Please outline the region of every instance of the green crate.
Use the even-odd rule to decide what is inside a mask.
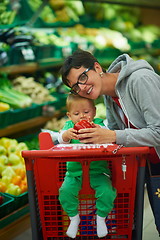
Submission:
[[[2,218],[6,216],[12,212],[14,211],[14,198],[11,196],[10,196],[7,194],[0,192],[0,196],[4,197],[3,198],[3,202],[0,206],[0,218]]]
[[[59,59],[63,59],[63,47],[59,46],[51,45],[45,45],[41,46],[36,46],[35,49],[35,55],[37,60],[40,61],[44,59],[46,60],[47,59],[54,59],[52,58]]]
[[[21,109],[10,109],[4,112],[0,112],[0,129],[2,129],[10,125],[12,125],[21,122],[38,117],[43,115],[43,109],[45,105],[53,106],[56,109],[54,110],[59,110],[64,106],[65,106],[66,95],[65,94],[53,93],[55,94],[51,94],[55,97],[55,100],[53,101],[49,101],[41,104],[37,104],[33,103],[30,107],[28,107]]]
[[[17,196],[7,193],[5,193],[6,195],[14,199],[14,210],[16,210],[20,208],[28,203],[28,192],[24,192],[26,193],[23,193]]]
[[[30,44],[29,44],[25,46],[24,45],[23,47],[23,43],[19,43],[19,46],[20,47],[14,48],[10,48],[7,53],[8,53],[8,60],[9,58],[8,64],[11,65],[17,65],[21,64],[32,63],[36,61],[35,54],[35,47]],[[32,53],[32,57],[33,58],[29,59],[23,54],[23,49],[27,50],[28,49],[32,50],[33,54]],[[21,47],[20,44],[21,44],[22,44]]]
[[[3,112],[0,113],[0,129],[4,128],[10,125],[14,124],[31,119],[35,117],[41,116],[42,114],[42,105],[34,104],[33,102],[32,106],[21,109],[11,109],[7,111]]]
[[[137,41],[130,41],[129,39],[129,43],[131,47],[131,50],[137,50],[142,49],[146,49],[147,43],[145,41],[141,41],[135,42]]]
[[[29,204],[26,205],[18,210],[17,210],[13,212],[7,216],[3,218],[0,219],[0,229],[2,229],[10,224],[11,224],[16,221],[22,217],[27,214],[29,214]]]
[[[48,23],[42,20],[42,23],[41,28],[43,26],[45,28],[63,27],[63,28],[68,27],[73,27],[74,25],[79,23],[80,22],[76,22],[71,19],[69,22],[57,21],[53,23]]]
[[[152,46],[154,49],[158,49],[159,51],[160,47],[160,39],[155,40],[152,44]]]
[[[95,57],[99,60],[99,63],[100,61],[102,65],[106,67],[107,66],[111,64],[118,56],[122,54],[122,53],[119,49],[113,48],[108,48],[110,47],[103,49],[95,49],[94,53],[93,53]]]

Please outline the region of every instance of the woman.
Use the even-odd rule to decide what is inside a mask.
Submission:
[[[150,64],[144,60],[139,60],[135,61],[126,54],[119,56],[110,66],[106,72],[95,57],[89,52],[81,50],[77,50],[70,56],[66,59],[61,69],[62,79],[64,83],[71,88],[71,92],[90,99],[96,99],[103,94],[105,103],[109,130],[107,129],[96,128],[84,129],[79,130],[79,139],[82,132],[84,139],[80,141],[83,143],[114,143],[130,147],[147,146],[151,147],[150,162],[154,163],[154,167],[160,176],[160,77],[154,70]],[[160,227],[158,227],[158,231],[160,232]]]
[[[63,82],[71,88],[71,92],[90,99],[96,99],[103,94],[106,106],[108,125],[111,130],[103,129],[83,129],[78,132],[80,133],[87,134],[83,136],[88,138],[80,141],[84,143],[111,143],[122,144],[125,146],[151,146],[155,148],[159,157],[160,157],[160,77],[156,74],[151,66],[144,60],[135,61],[126,54],[119,56],[111,65],[107,71],[104,70],[95,57],[88,52],[81,50],[77,50],[73,55],[67,58],[61,70]]]

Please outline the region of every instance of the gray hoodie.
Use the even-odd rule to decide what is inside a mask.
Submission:
[[[144,60],[139,60],[135,61],[126,54],[123,54],[116,59],[110,66],[107,71],[113,73],[119,72],[119,76],[116,85],[116,93],[119,98],[123,111],[129,120],[128,122],[128,126],[125,126],[119,115],[117,105],[110,96],[104,96],[107,111],[108,127],[116,131],[116,144],[122,144],[129,147],[144,146],[148,146],[155,147],[155,148],[160,158],[160,76],[156,74],[154,70],[149,63]],[[137,129],[130,128],[130,123],[136,127]]]

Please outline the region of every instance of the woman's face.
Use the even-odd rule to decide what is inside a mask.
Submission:
[[[78,84],[78,85],[80,88],[80,90],[78,94],[79,95],[83,97],[93,99],[97,99],[101,94],[102,85],[102,81],[100,76],[99,73],[103,71],[98,63],[95,63],[94,69],[90,69],[86,74],[88,78],[87,82],[84,84]],[[71,69],[67,78],[69,80],[69,84],[71,88],[74,84],[76,84],[80,76],[86,69],[87,68],[82,67],[78,69],[73,68]]]

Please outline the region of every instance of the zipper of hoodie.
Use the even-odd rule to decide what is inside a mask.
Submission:
[[[136,128],[139,128],[133,124],[129,119],[127,112],[124,105],[119,93],[119,91],[117,90],[119,101],[122,108],[122,110],[125,115],[127,119],[127,124],[128,126],[126,127],[131,128],[130,123]]]

